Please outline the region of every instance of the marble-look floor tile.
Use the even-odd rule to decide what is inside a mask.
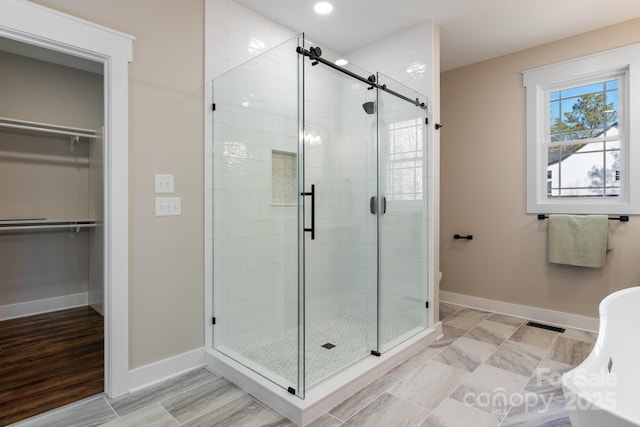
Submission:
[[[590,353],[594,344],[589,342],[579,341],[563,337],[558,337],[548,356],[549,359],[571,365],[576,366],[583,362]]]
[[[485,320],[481,322],[468,332],[465,336],[479,341],[493,344],[499,346],[519,328],[516,326],[489,320]]]
[[[463,336],[458,339],[440,353],[433,358],[433,360],[463,369],[469,372],[473,371],[497,349],[497,345],[479,341]]]
[[[528,377],[488,365],[482,364],[452,393],[450,397],[468,405],[472,406],[489,413],[501,419],[505,416],[510,408],[510,402],[513,395],[520,393],[528,381]]]
[[[471,329],[483,320],[490,316],[490,313],[482,311],[472,309],[468,308],[464,308],[458,312],[449,316],[442,321],[443,325],[451,326],[456,328],[463,329],[467,330],[467,331]]]
[[[522,404],[511,408],[508,414],[503,421],[501,427],[529,426],[542,427],[540,426],[557,427],[571,427],[568,413],[564,407],[564,402],[539,395],[527,394]]]
[[[193,370],[155,385],[148,387],[118,398],[108,400],[109,404],[111,405],[118,415],[122,416],[142,408],[153,403],[185,391],[190,388],[218,378],[216,375],[204,368]]]
[[[294,423],[290,420],[284,417],[280,416],[279,417],[268,421],[265,423],[260,425],[259,427],[298,427],[298,425]]]
[[[451,315],[456,313],[462,309],[463,307],[457,305],[440,302],[439,307],[439,320],[443,321],[442,320]]]
[[[487,361],[486,364],[528,377],[533,373],[545,354],[547,350],[542,348],[510,341],[506,341]]]
[[[518,329],[509,339],[509,340],[546,349],[549,349],[560,334],[556,332],[540,328],[529,326],[525,324]]]
[[[595,343],[597,337],[597,333],[582,330],[567,328],[561,336],[565,338],[573,339],[573,340],[586,342],[591,343]]]
[[[27,420],[18,424],[21,427],[88,427],[97,426],[105,423],[118,417],[102,396],[98,396],[54,410]]]
[[[486,320],[488,320],[505,324],[518,327],[522,326],[527,320],[520,318],[502,314],[493,314]]]
[[[563,394],[561,378],[564,373],[574,368],[573,366],[547,359],[543,359],[534,372],[524,390],[545,396],[551,396],[555,398],[560,398]]]
[[[385,393],[370,404],[350,418],[341,426],[346,427],[354,427],[358,426],[367,427],[387,427],[391,426],[418,427],[422,424],[429,414],[428,410],[421,408],[387,393]]]
[[[326,413],[321,416],[306,426],[307,427],[339,427],[343,422]]]
[[[172,427],[180,425],[159,403],[156,403],[123,416],[104,425],[104,427],[133,427],[142,426],[165,427]]]
[[[462,426],[485,427],[497,427],[501,421],[493,415],[472,407],[466,405],[461,402],[447,397],[436,409],[422,425],[421,427],[458,427]]]
[[[255,427],[269,422],[279,417],[276,413],[258,402],[248,395],[243,395],[211,411],[206,413],[191,421],[183,425],[187,427]]]
[[[430,360],[411,374],[398,382],[387,391],[395,396],[421,406],[430,410],[435,409],[452,391],[456,389],[469,374],[467,371],[435,361]]]
[[[446,325],[443,324],[442,328],[443,336],[429,345],[430,348],[436,348],[436,349],[445,347],[449,345],[454,341],[460,337],[467,333],[467,330]]]
[[[426,347],[407,360],[403,362],[388,372],[388,374],[399,378],[402,378],[411,373],[412,371],[421,366],[429,360],[436,356],[440,351],[439,349],[435,349],[430,347]]]
[[[232,383],[221,377],[212,380],[189,389],[184,392],[160,401],[161,404],[178,422],[183,423],[196,418],[242,396],[244,392]]]
[[[343,421],[347,419],[373,401],[398,381],[398,377],[388,374],[386,374],[363,388],[344,401],[328,411],[329,414]]]

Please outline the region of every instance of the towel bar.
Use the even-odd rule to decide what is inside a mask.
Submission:
[[[629,216],[625,215],[621,215],[618,217],[611,217],[607,219],[612,220],[618,220],[621,222],[629,222]],[[538,220],[543,220],[549,218],[549,216],[544,214],[538,214],[537,216]]]

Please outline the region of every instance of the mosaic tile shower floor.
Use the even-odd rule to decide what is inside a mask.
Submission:
[[[375,322],[367,322],[363,319],[347,315],[341,315],[319,322],[312,323],[306,327],[305,342],[305,384],[309,386],[325,378],[335,372],[369,355],[376,346],[376,335]],[[241,355],[267,368],[281,377],[294,383],[297,381],[298,363],[297,364],[298,336],[296,329],[282,334],[253,344],[239,350]],[[391,326],[383,329],[382,336],[387,337],[398,337],[405,331]],[[328,349],[322,346],[329,343],[335,347]]]

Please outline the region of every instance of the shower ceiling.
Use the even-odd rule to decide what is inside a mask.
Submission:
[[[628,0],[540,0],[439,0],[333,0],[334,9],[331,14],[320,16],[313,12],[314,0],[236,0],[236,2],[298,32],[305,32],[309,38],[338,52],[345,53],[427,20],[433,20],[439,23],[441,28],[441,67],[444,71],[553,41],[627,20],[640,16],[640,1]]]

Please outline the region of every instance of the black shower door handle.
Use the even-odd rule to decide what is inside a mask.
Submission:
[[[373,196],[370,199],[370,206],[369,204],[371,214],[375,214],[376,212],[376,198],[377,197]],[[382,209],[382,213],[385,214],[387,209],[387,204],[386,197],[383,197],[382,200],[383,204]]]
[[[315,186],[313,183],[311,186],[311,191],[309,192],[302,192],[301,195],[304,196],[311,196],[311,227],[309,228],[304,228],[305,233],[306,232],[310,232],[311,234],[311,239],[314,240],[315,238]]]

